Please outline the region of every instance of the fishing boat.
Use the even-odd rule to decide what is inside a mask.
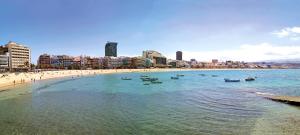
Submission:
[[[151,83],[156,84],[161,84],[163,82],[156,80],[155,81],[151,81]]]
[[[255,81],[255,78],[249,77],[244,80],[246,81]]]
[[[145,78],[150,76],[144,75],[139,76],[142,78]]]
[[[205,74],[199,74],[199,76],[205,76]]]
[[[178,77],[171,77],[171,79],[172,79],[176,80],[180,78]]]
[[[132,80],[132,78],[124,77],[120,78],[123,80]]]
[[[181,74],[178,74],[175,76],[179,77],[183,77],[185,75]]]
[[[151,78],[150,81],[157,81],[159,79],[157,78]]]
[[[140,77],[141,80],[145,80],[150,79],[150,77]]]
[[[224,81],[227,82],[240,82],[240,80],[238,78],[237,80],[227,79],[225,77]]]
[[[149,78],[141,78],[142,81],[155,81],[159,79],[157,78],[151,78],[147,77]]]

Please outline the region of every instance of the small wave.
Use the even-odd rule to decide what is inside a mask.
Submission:
[[[245,90],[241,92],[253,93],[252,94],[267,96],[274,96],[275,94],[267,92],[262,92],[251,90]]]
[[[273,95],[276,95],[271,93],[265,92],[255,92],[255,94],[260,95],[275,96]]]

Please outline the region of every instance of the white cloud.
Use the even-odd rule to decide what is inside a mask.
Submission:
[[[255,61],[271,60],[286,59],[291,59],[300,58],[300,46],[282,46],[272,45],[268,43],[261,43],[263,44],[252,45],[248,44],[242,45],[239,47],[235,49],[230,50],[208,51],[201,51],[197,52],[193,51],[183,51],[183,57],[185,60],[189,60],[193,58],[197,59],[199,61],[209,61],[212,59],[218,59],[223,61],[228,60],[233,60],[250,62]],[[174,58],[174,53],[173,55],[167,55],[168,58]],[[169,56],[173,56],[173,57],[169,57]]]
[[[273,34],[280,38],[288,38],[292,40],[300,40],[300,27],[286,27],[288,28],[284,28],[278,31],[272,32],[272,34]]]

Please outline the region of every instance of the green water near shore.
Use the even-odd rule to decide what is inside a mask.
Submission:
[[[261,92],[295,96],[300,96],[300,70],[254,70],[244,71],[234,70],[230,71],[193,71],[171,72],[148,73],[131,73],[115,74],[91,76],[82,78],[67,78],[43,81],[16,87],[11,90],[0,92],[0,128],[1,134],[113,134],[117,135],[131,134],[135,134],[139,135],[144,134],[164,134],[179,135],[186,134],[190,135],[215,134],[287,134],[300,134],[300,108],[267,100],[255,95],[254,92]],[[158,84],[145,85],[139,78],[141,74],[146,74],[160,79],[164,83]],[[253,82],[225,83],[223,78],[242,79],[249,76],[258,76],[257,80]],[[170,77],[179,73],[186,75],[178,80],[171,80]],[[126,76],[134,79],[129,81],[119,79]],[[206,76],[199,76],[199,74],[206,74]],[[213,77],[210,75],[218,75],[218,77]]]

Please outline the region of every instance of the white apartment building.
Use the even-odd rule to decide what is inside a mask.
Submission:
[[[17,43],[9,41],[6,45],[5,45],[0,48],[1,49],[0,52],[1,53],[0,55],[8,54],[9,70],[12,71],[26,71],[30,69],[31,59],[31,55],[30,48],[27,47]]]

